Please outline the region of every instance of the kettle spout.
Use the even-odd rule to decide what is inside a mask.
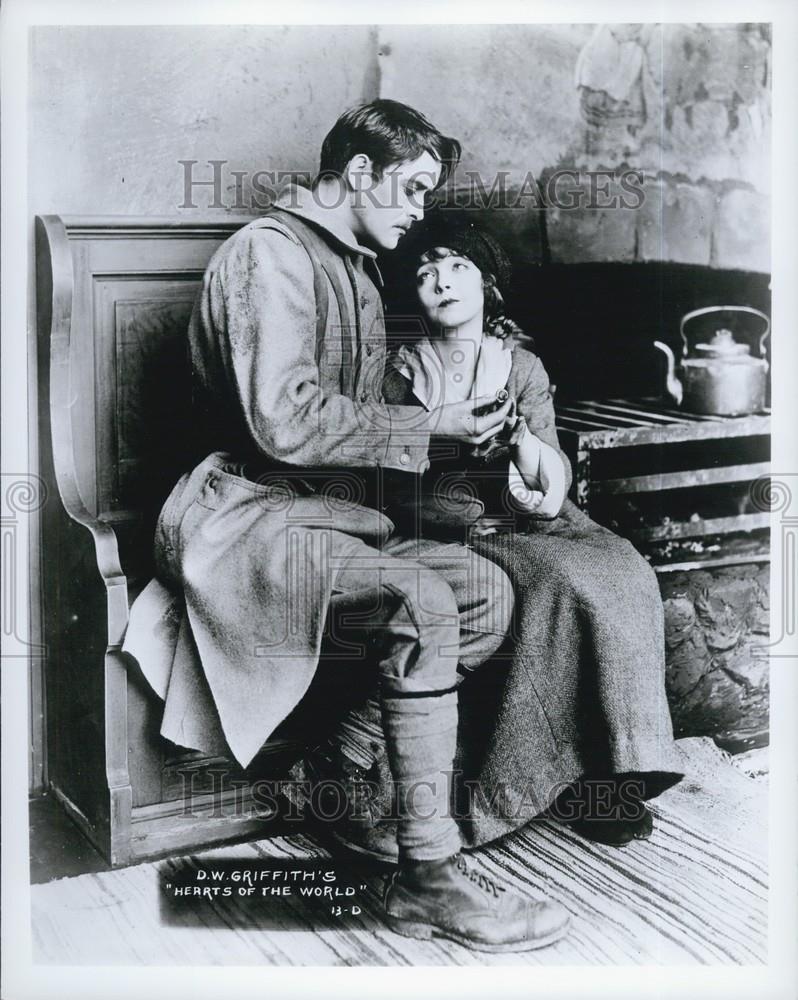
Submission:
[[[654,346],[665,354],[667,361],[667,368],[665,386],[666,392],[674,401],[677,405],[681,405],[684,393],[683,386],[681,382],[676,375],[676,367],[675,358],[672,350],[666,343],[659,341],[654,341]]]

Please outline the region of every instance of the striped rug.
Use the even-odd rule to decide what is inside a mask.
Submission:
[[[524,894],[560,899],[573,915],[570,935],[552,947],[524,954],[488,956],[445,941],[415,942],[386,930],[379,915],[384,871],[367,865],[347,868],[345,879],[354,886],[355,896],[338,900],[292,895],[263,897],[258,889],[251,897],[173,898],[168,887],[182,882],[198,883],[198,871],[324,870],[343,867],[309,837],[300,834],[218,849],[121,870],[79,876],[32,887],[34,955],[37,962],[65,964],[224,965],[485,965],[754,964],[767,962],[767,879],[762,816],[766,813],[767,784],[744,775],[706,740],[679,741],[689,766],[687,779],[652,803],[656,828],[651,840],[616,849],[592,844],[552,821],[539,821],[494,846],[469,855],[473,864]]]

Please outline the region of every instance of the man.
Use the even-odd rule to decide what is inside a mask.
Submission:
[[[481,443],[502,428],[511,403],[480,415],[487,399],[444,405],[432,412],[382,402],[385,337],[375,250],[391,250],[423,214],[425,197],[443,183],[459,159],[459,143],[440,134],[418,111],[384,99],[343,114],[323,143],[319,176],[311,190],[292,187],[274,210],[227,240],[210,262],[189,330],[199,415],[198,438],[207,457],[180,480],[161,513],[156,544],[160,578],[184,593],[188,621],[167,682],[164,733],[187,746],[210,747],[203,735],[215,727],[243,766],[304,696],[318,665],[325,621],[348,621],[378,675],[381,718],[397,798],[399,866],[385,897],[386,918],[397,932],[416,937],[444,936],[487,951],[525,950],[562,937],[569,917],[559,903],[524,901],[469,867],[459,854],[461,836],[449,810],[449,783],[456,738],[458,665],[473,669],[495,652],[507,632],[512,604],[511,587],[501,570],[463,546],[402,538],[381,510],[384,471],[415,472],[426,467],[430,434]],[[185,667],[194,646],[203,667],[198,675]]]

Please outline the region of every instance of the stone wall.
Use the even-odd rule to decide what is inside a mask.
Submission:
[[[769,635],[769,565],[752,564],[699,571],[665,573],[659,579],[665,608],[667,677],[668,691],[675,731],[679,735],[712,735],[723,745],[736,750],[767,741],[768,719],[768,659],[764,650]]]
[[[522,192],[511,215],[533,216],[528,220],[507,219],[507,232],[516,256],[529,260],[534,244],[517,240],[514,234],[545,229],[538,242],[553,261],[670,261],[765,272],[769,270],[770,85],[770,39],[767,25],[601,25],[471,26],[379,28],[380,93],[422,107],[445,129],[464,140],[462,179],[469,169],[479,173],[488,192],[499,171],[505,171],[510,192]],[[639,208],[591,208],[588,171],[621,171],[639,170],[644,199]],[[575,169],[583,180],[569,183],[581,208],[553,208],[541,215],[540,199],[528,181],[563,168]],[[603,179],[600,184],[612,198],[613,182]]]
[[[339,27],[257,26],[41,27],[31,30],[30,145],[29,199],[31,215],[50,212],[62,214],[210,215],[251,209],[253,175],[260,170],[317,171],[320,140],[344,108],[377,97],[375,30],[367,26]],[[179,160],[197,160],[196,179],[211,178],[210,159],[224,160],[222,199],[227,207],[215,213],[211,188],[196,189],[196,210],[180,208],[184,201],[184,171]],[[237,198],[235,171],[243,171],[241,198]]]

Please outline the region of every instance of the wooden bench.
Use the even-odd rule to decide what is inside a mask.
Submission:
[[[66,218],[46,216],[36,219],[41,474],[53,499],[43,511],[42,530],[45,632],[47,645],[46,698],[49,787],[107,860],[114,865],[265,830],[265,812],[251,796],[252,779],[300,756],[303,742],[288,737],[269,741],[246,773],[229,761],[171,745],[159,735],[162,705],[133,663],[120,652],[131,602],[152,574],[152,536],[157,511],[186,463],[191,443],[190,378],[185,332],[205,267],[217,247],[248,219],[215,222],[119,218]]]

